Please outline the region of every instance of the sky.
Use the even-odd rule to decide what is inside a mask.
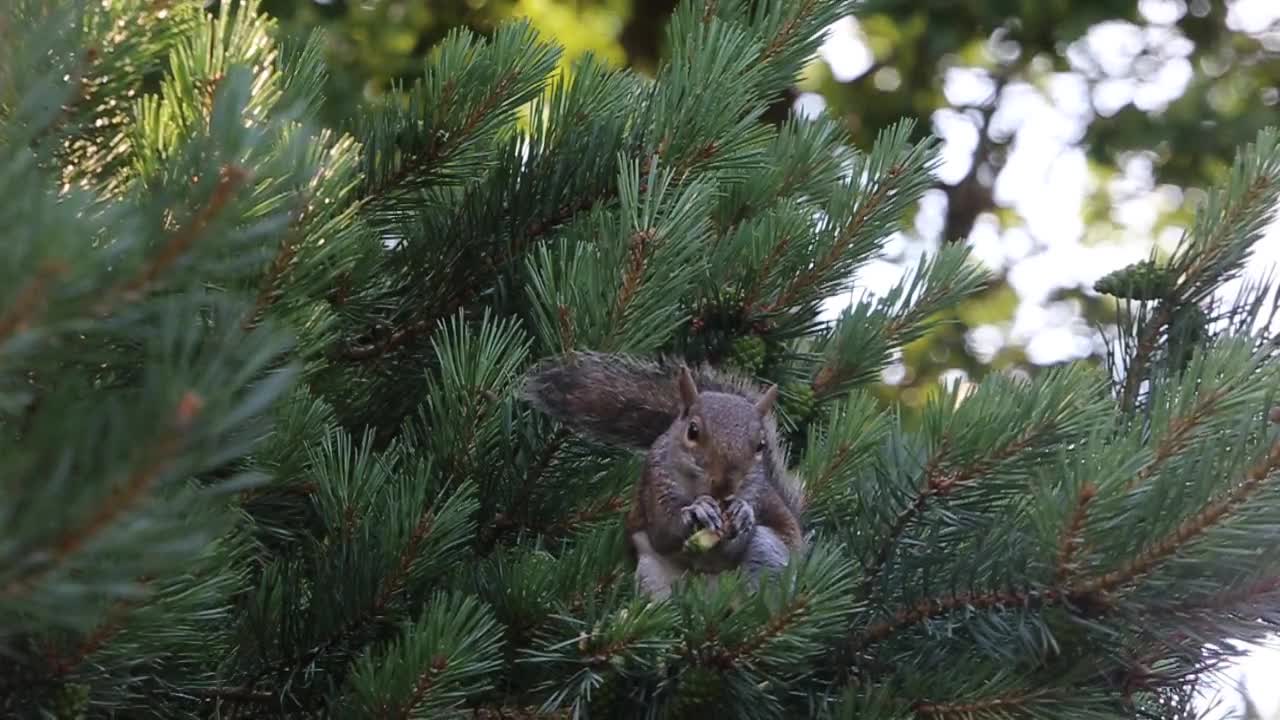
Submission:
[[[1160,44],[1165,63],[1148,81],[1108,80],[1091,91],[1079,74],[1061,73],[1043,91],[1026,84],[1009,84],[992,123],[1014,137],[1008,164],[995,183],[996,202],[1017,212],[1023,226],[1001,230],[993,217],[980,217],[969,239],[976,257],[994,269],[1006,271],[1020,301],[1011,323],[971,328],[968,340],[979,356],[993,356],[1005,343],[1023,345],[1032,363],[1047,364],[1088,356],[1105,348],[1106,340],[1084,322],[1077,301],[1052,301],[1056,288],[1090,286],[1105,274],[1147,257],[1155,243],[1171,249],[1180,238],[1177,229],[1155,230],[1158,215],[1182,202],[1180,189],[1155,184],[1150,163],[1140,158],[1129,163],[1108,189],[1116,203],[1118,232],[1098,243],[1097,229],[1084,226],[1083,204],[1093,186],[1079,142],[1093,112],[1114,112],[1129,104],[1154,113],[1182,94],[1191,75],[1189,42],[1158,26],[1175,20],[1185,8],[1181,0],[1142,0],[1139,6],[1150,26],[1110,23],[1094,28],[1077,48],[1120,76],[1145,43]],[[924,197],[913,232],[897,236],[886,250],[886,256],[902,255],[908,262],[875,261],[864,269],[851,296],[832,299],[825,311],[831,318],[862,293],[879,294],[893,286],[911,266],[937,246],[946,205],[941,192]],[[1233,687],[1243,681],[1264,714],[1280,711],[1280,639],[1271,647],[1257,647],[1218,682],[1226,691],[1216,699],[1220,704],[1209,717],[1229,717],[1240,708]],[[845,18],[832,27],[819,54],[838,80],[848,81],[863,75],[873,62],[855,19]],[[958,113],[943,110],[932,118],[933,130],[943,140],[940,178],[953,182],[966,174],[977,137],[975,125]],[[1259,32],[1280,20],[1280,0],[1233,0],[1227,22],[1238,31]],[[944,92],[953,106],[980,101],[990,95],[991,83],[982,73],[954,68],[945,79]],[[1280,225],[1278,221],[1257,247],[1243,279],[1223,291],[1231,293],[1240,282],[1280,268]],[[796,100],[797,111],[818,114],[825,105],[820,95],[806,93]],[[889,368],[886,379],[892,380],[895,368]]]

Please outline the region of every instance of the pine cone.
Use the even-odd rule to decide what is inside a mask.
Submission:
[[[89,704],[90,690],[88,686],[80,684],[65,684],[56,691],[53,700],[53,710],[55,717],[59,720],[81,720],[85,717]]]
[[[807,383],[792,383],[783,388],[781,405],[785,413],[792,419],[798,422],[808,419],[814,410],[815,402],[815,393],[812,387]]]
[[[588,718],[608,718],[617,716],[617,707],[622,696],[620,689],[620,679],[615,675],[606,675],[600,685],[591,691],[591,696],[588,706]]]
[[[752,335],[736,339],[732,343],[728,359],[728,363],[746,373],[753,374],[759,371],[763,365],[767,354],[767,349],[764,340],[758,336]]]
[[[1136,300],[1152,300],[1167,297],[1172,290],[1176,279],[1170,269],[1157,267],[1152,261],[1146,260],[1108,274],[1096,282],[1093,288],[1097,291],[1118,297]]]
[[[699,667],[694,667],[686,670],[680,675],[679,682],[675,695],[667,706],[665,716],[666,720],[679,720],[697,718],[715,710],[723,704],[720,700],[723,689],[722,679],[719,673],[710,669]]]

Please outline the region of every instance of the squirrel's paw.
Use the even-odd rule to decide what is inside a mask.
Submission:
[[[718,532],[723,531],[723,521],[718,503],[712,498],[704,495],[699,497],[690,505],[682,509],[682,513],[686,522],[696,528],[703,528]]]
[[[736,536],[748,534],[754,529],[756,521],[752,505],[739,497],[733,496],[729,498],[726,514],[729,521],[731,535]]]

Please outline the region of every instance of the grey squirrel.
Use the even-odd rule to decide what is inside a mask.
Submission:
[[[803,488],[788,470],[772,413],[778,391],[776,385],[761,393],[747,381],[703,366],[692,372],[685,364],[671,361],[648,362],[621,355],[581,352],[542,363],[527,374],[522,395],[536,408],[583,436],[602,444],[645,452],[645,462],[632,507],[625,520],[639,591],[656,599],[668,598],[673,581],[689,571],[711,575],[742,566],[753,585],[765,571],[783,567],[804,543],[800,520],[803,509]],[[689,541],[702,531],[709,531],[718,542],[699,550]]]

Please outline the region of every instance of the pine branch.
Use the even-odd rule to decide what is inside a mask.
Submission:
[[[1259,238],[1266,220],[1274,215],[1273,203],[1280,190],[1280,170],[1276,165],[1280,160],[1274,131],[1261,132],[1254,147],[1237,156],[1232,172],[1232,187],[1211,197],[1205,209],[1198,213],[1195,226],[1182,240],[1171,265],[1179,280],[1167,296],[1160,300],[1154,313],[1145,323],[1126,371],[1121,397],[1122,407],[1133,408],[1155,354],[1161,347],[1161,335],[1173,320],[1178,308],[1201,301],[1203,295],[1236,271],[1254,242]],[[1237,183],[1245,185],[1237,197],[1233,197]],[[1226,202],[1226,208],[1219,207],[1219,202]]]
[[[778,55],[781,51],[793,43],[795,34],[807,18],[814,13],[818,6],[817,0],[802,0],[796,15],[786,22],[775,37],[766,47],[761,56],[762,62],[768,62]]]
[[[792,597],[786,605],[771,616],[769,620],[755,631],[751,637],[742,643],[730,648],[726,648],[720,652],[717,659],[725,667],[735,667],[745,660],[750,663],[763,647],[786,633],[793,627],[797,620],[804,616],[810,610],[810,597],[803,592]]]
[[[1105,592],[1117,589],[1152,571],[1183,548],[1187,544],[1212,528],[1232,511],[1261,489],[1272,473],[1280,467],[1280,441],[1272,446],[1266,457],[1247,472],[1245,479],[1229,492],[1184,522],[1172,533],[1139,554],[1123,567],[1076,586],[1073,591],[1083,593]]]
[[[373,615],[379,615],[384,611],[394,595],[403,589],[413,563],[417,558],[422,542],[431,531],[434,523],[434,514],[425,508],[421,513],[412,533],[401,551],[395,570],[384,581],[373,603]]]
[[[141,601],[120,600],[113,604],[109,609],[104,620],[86,635],[71,655],[63,657],[51,657],[51,665],[55,674],[60,676],[69,674],[78,668],[83,662],[120,632],[123,620],[132,611],[141,605]],[[147,579],[143,578],[141,582],[145,583]]]
[[[1153,544],[1122,567],[1107,573],[1063,587],[1040,590],[1002,590],[973,593],[961,593],[940,597],[922,599],[910,607],[897,611],[891,619],[875,623],[853,638],[851,646],[855,652],[881,642],[903,630],[919,624],[963,609],[984,610],[1006,607],[1038,608],[1065,603],[1081,607],[1098,607],[1099,603],[1107,604],[1107,595],[1152,572],[1194,540],[1212,528],[1232,511],[1258,491],[1280,466],[1280,441],[1272,446],[1264,459],[1249,469],[1244,480],[1229,492],[1183,523],[1169,535]]]
[[[283,240],[280,244],[274,257],[260,281],[259,289],[252,307],[246,315],[241,327],[247,332],[257,328],[268,309],[278,301],[283,292],[283,279],[295,263],[298,250],[304,239],[299,236],[299,230],[305,218],[305,212],[301,210],[295,213]],[[301,205],[306,205],[305,199]]]
[[[62,564],[125,514],[133,509],[171,467],[181,451],[185,433],[203,408],[204,400],[194,392],[188,391],[180,400],[175,412],[173,425],[168,429],[150,453],[150,460],[134,471],[123,485],[117,488],[98,510],[80,525],[63,531],[58,538],[39,554],[47,556],[46,560],[34,570],[13,580],[0,591],[0,598],[19,597],[34,588],[35,584]]]
[[[888,200],[894,181],[906,174],[908,168],[896,162],[888,170],[885,179],[867,199],[848,224],[843,227],[835,243],[824,255],[814,259],[811,267],[794,277],[774,301],[764,309],[765,313],[775,312],[791,305],[800,295],[823,280],[851,248],[854,242],[860,238],[868,222]]]
[[[623,279],[610,320],[610,325],[615,328],[615,332],[620,331],[629,306],[641,283],[647,267],[649,245],[658,237],[653,229],[644,229],[633,232],[628,243],[627,263],[623,271]]]
[[[1167,432],[1161,439],[1157,446],[1152,460],[1142,467],[1128,485],[1127,490],[1131,491],[1144,484],[1162,468],[1165,462],[1183,452],[1191,443],[1195,431],[1206,422],[1216,416],[1219,404],[1230,395],[1231,388],[1223,386],[1200,396],[1190,412],[1173,420]]]
[[[558,454],[572,437],[572,433],[565,427],[558,427],[547,440],[541,451],[526,471],[524,481],[510,508],[526,508],[533,492]],[[514,520],[508,512],[498,512],[481,534],[479,544],[482,554],[486,554],[492,550],[503,536],[523,526]]]
[[[900,511],[884,538],[880,547],[866,571],[863,589],[868,590],[892,555],[902,536],[910,526],[924,511],[930,500],[948,495],[969,486],[976,480],[1003,462],[1034,446],[1041,436],[1054,430],[1052,423],[1037,423],[1012,440],[984,457],[978,458],[961,468],[947,469],[943,467],[949,447],[949,439],[945,437],[938,449],[927,464],[924,473],[924,487],[918,491],[914,500]]]
[[[570,709],[551,711],[547,711],[537,708],[500,705],[489,705],[472,709],[471,716],[474,720],[571,720],[573,715]]]
[[[933,703],[927,702],[916,704],[913,708],[916,714],[923,717],[959,720],[967,720],[976,716],[989,715],[1002,716],[1025,708],[1031,701],[1043,699],[1048,693],[1031,691],[1022,691],[980,700]]]
[[[1086,521],[1089,504],[1097,496],[1097,488],[1091,484],[1086,484],[1079,492],[1075,508],[1064,528],[1060,539],[1056,565],[1055,581],[1059,585],[1065,584],[1075,570],[1075,557],[1083,543],[1083,529]]]
[[[920,600],[908,608],[898,610],[891,619],[874,623],[853,638],[850,644],[852,651],[857,652],[884,641],[899,632],[932,619],[938,618],[963,609],[986,610],[1007,607],[1020,607],[1035,609],[1063,600],[1065,593],[1050,589],[1042,592],[1015,590],[990,591],[977,593],[959,593]]]
[[[232,165],[221,167],[217,184],[208,202],[200,209],[192,220],[173,234],[156,255],[151,258],[137,274],[108,291],[106,296],[98,307],[98,314],[107,315],[118,300],[133,301],[139,298],[162,274],[173,266],[202,236],[216,217],[227,207],[236,192],[249,178],[249,174],[245,169]]]
[[[540,530],[543,535],[551,537],[558,537],[569,533],[581,525],[614,516],[625,508],[627,503],[623,496],[613,495],[584,509],[576,511],[563,519],[546,526]]]
[[[14,334],[25,330],[35,318],[48,294],[48,287],[53,281],[67,273],[69,269],[66,263],[56,260],[48,260],[35,272],[34,276],[17,294],[13,303],[7,311],[0,315],[0,346]]]

